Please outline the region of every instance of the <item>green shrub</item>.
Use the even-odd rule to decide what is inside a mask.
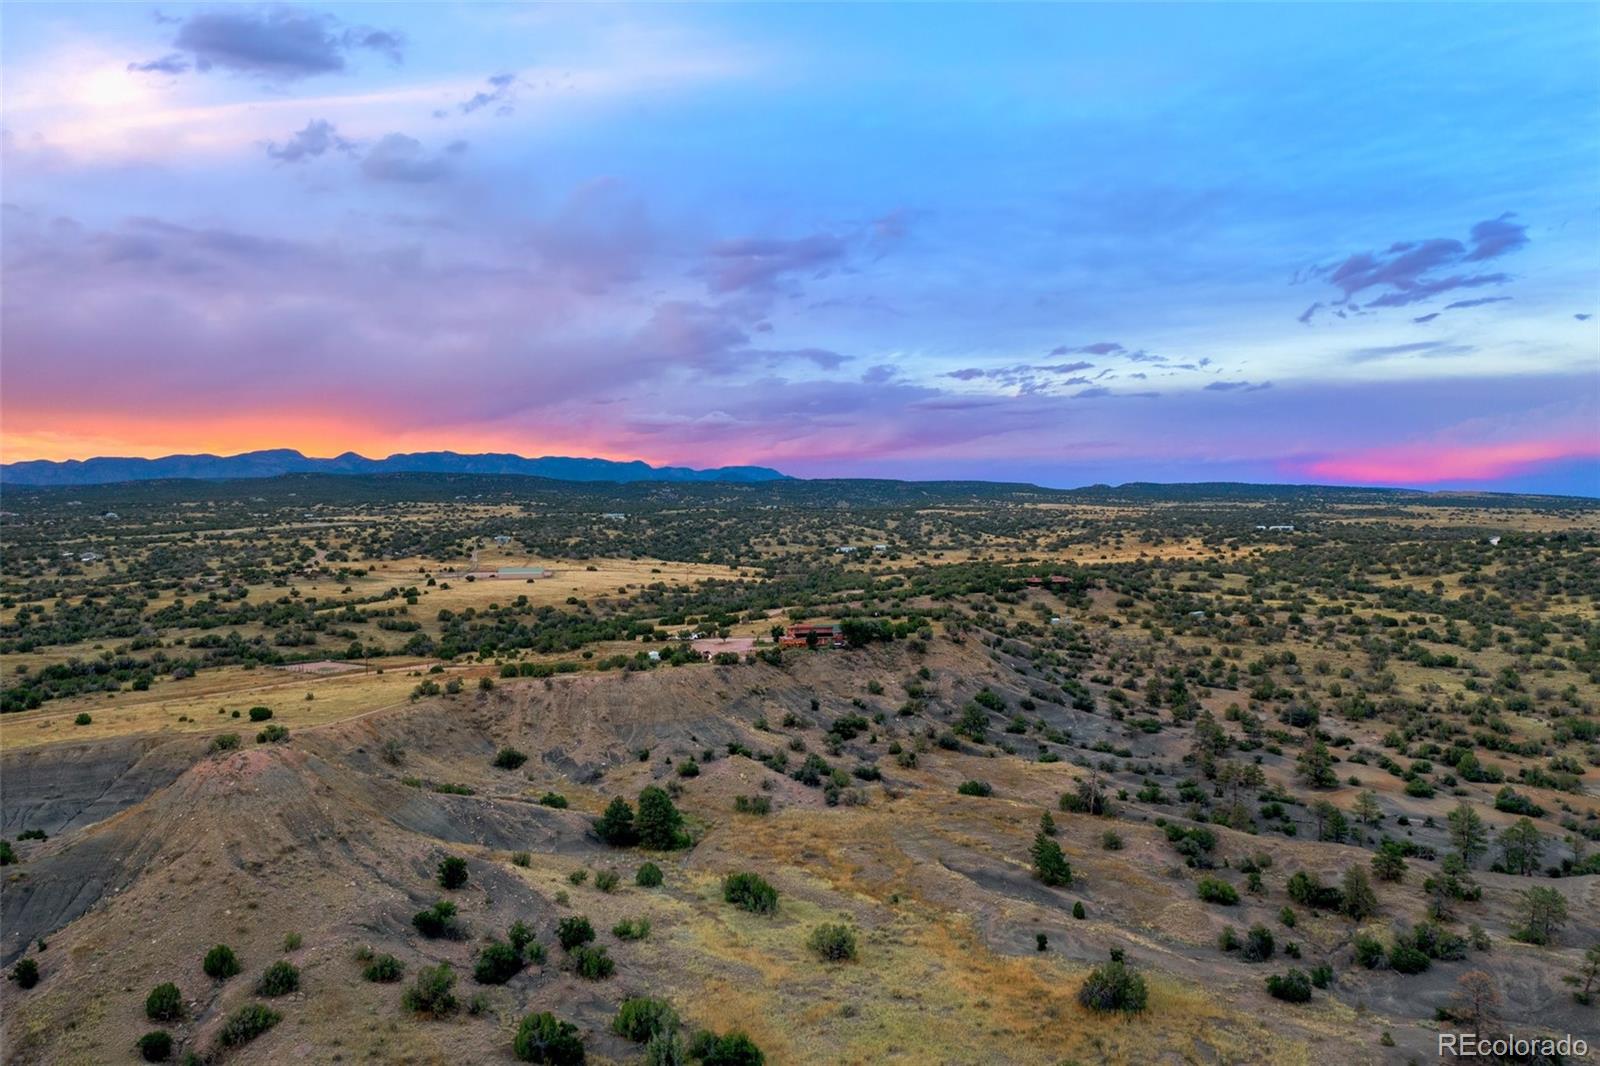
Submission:
[[[723,893],[725,901],[752,913],[761,914],[774,914],[777,909],[778,894],[775,888],[755,873],[742,872],[728,875],[723,882]]]
[[[500,748],[495,757],[492,764],[495,768],[507,770],[514,770],[526,763],[528,756],[522,752],[509,746]]]
[[[567,799],[561,794],[551,791],[547,791],[539,800],[539,804],[556,809],[566,809],[569,805]]]
[[[273,717],[273,713],[271,709],[264,706],[256,706],[249,709],[248,714],[249,720],[253,723],[259,723],[269,720]]]
[[[172,1049],[172,1039],[170,1034],[163,1030],[153,1030],[142,1035],[137,1042],[137,1049],[145,1062],[164,1062],[170,1058]]]
[[[1197,883],[1197,895],[1202,901],[1226,905],[1233,905],[1237,903],[1239,898],[1237,890],[1229,883],[1213,877],[1204,877]]]
[[[508,930],[507,939],[511,946],[520,953],[525,952],[526,948],[534,939],[534,931],[525,923],[519,919],[514,921]]]
[[[225,980],[241,972],[241,966],[234,952],[227,945],[219,944],[208,951],[203,960],[203,969],[207,976],[220,980]]]
[[[466,885],[468,878],[468,868],[465,860],[456,856],[448,856],[439,863],[437,870],[437,882],[446,889],[456,889]]]
[[[585,1062],[585,1050],[574,1024],[559,1020],[549,1012],[526,1015],[520,1022],[513,1039],[513,1052],[519,1061],[557,1066],[577,1066]]]
[[[741,795],[734,798],[734,809],[736,813],[748,814],[763,816],[770,814],[772,807],[771,799],[766,796],[749,796]]]
[[[2,839],[0,839],[0,866],[15,864],[19,861],[18,857],[10,841]]]
[[[441,963],[433,967],[424,967],[419,970],[412,987],[408,988],[401,999],[404,1008],[414,1013],[438,1017],[450,1014],[457,1009],[458,1004],[453,992],[455,974],[449,963]]]
[[[521,952],[510,944],[499,941],[493,941],[480,951],[474,967],[474,980],[479,983],[495,985],[504,984],[522,970],[524,964]]]
[[[226,1047],[238,1047],[251,1041],[277,1024],[283,1018],[280,1013],[262,1004],[256,1003],[247,1003],[236,1009],[228,1018],[219,1032],[219,1042]]]
[[[1426,953],[1406,941],[1397,941],[1390,949],[1388,958],[1390,967],[1399,973],[1410,975],[1418,974],[1427,971],[1431,965],[1431,961]]]
[[[155,987],[147,997],[145,1005],[146,1015],[150,1020],[168,1022],[180,1019],[184,1013],[184,1004],[180,991],[174,983],[166,982]]]
[[[958,785],[958,794],[981,797],[987,797],[993,795],[993,788],[988,782],[974,779],[969,779]]]
[[[1101,1012],[1139,1013],[1145,1009],[1148,999],[1148,990],[1142,977],[1128,969],[1117,950],[1110,961],[1094,969],[1085,980],[1078,993],[1079,1004],[1089,1009]]]
[[[518,867],[526,868],[531,866],[531,853],[527,851],[517,851],[512,854],[511,858],[511,862]]]
[[[636,884],[642,887],[659,887],[663,882],[663,875],[661,870],[655,863],[647,862],[639,867],[635,877]]]
[[[572,952],[575,972],[580,976],[589,980],[600,980],[611,977],[615,971],[615,963],[604,947],[594,947],[585,945],[577,948]]]
[[[416,913],[411,922],[420,934],[430,939],[455,936],[459,933],[456,921],[456,906],[451,901],[439,900],[432,907]]]
[[[1331,966],[1324,964],[1319,964],[1311,969],[1310,979],[1315,988],[1325,989],[1332,983],[1333,972]]]
[[[1077,920],[1082,920],[1086,919],[1086,911],[1084,905],[1080,900],[1074,903],[1072,911],[1073,918]]]
[[[276,724],[270,724],[257,734],[255,739],[257,744],[276,743],[284,741],[289,735],[289,731],[286,727]]]
[[[1368,969],[1374,969],[1383,963],[1385,952],[1383,946],[1377,938],[1364,933],[1358,933],[1353,940],[1355,959],[1359,964]]]
[[[30,958],[24,958],[16,963],[8,978],[15,982],[21,990],[31,989],[38,984],[40,975],[38,966],[36,961]]]
[[[650,1037],[644,1049],[644,1066],[683,1066],[688,1060],[688,1052],[680,1033],[675,1030],[659,1032]]]
[[[631,997],[621,1003],[611,1026],[613,1033],[637,1043],[645,1042],[658,1033],[675,1031],[680,1024],[676,1013],[665,1000],[651,997]]]
[[[296,932],[292,932],[285,935],[283,945],[283,949],[286,953],[298,950],[302,945],[303,939],[300,933]]]
[[[813,929],[808,939],[808,946],[812,952],[825,962],[855,961],[857,957],[857,942],[855,933],[849,926],[842,924],[822,924]]]
[[[1272,933],[1264,925],[1256,924],[1248,931],[1242,948],[1241,955],[1245,962],[1255,963],[1269,961],[1275,950],[1275,941]]]
[[[1302,871],[1291,876],[1286,886],[1288,894],[1292,900],[1305,906],[1322,909],[1335,910],[1341,909],[1343,902],[1343,894],[1338,887],[1323,886],[1317,878]]]
[[[643,918],[636,919],[619,921],[612,929],[614,935],[623,940],[632,941],[647,939],[651,929],[650,920]]]
[[[299,986],[300,971],[289,962],[280,960],[269,967],[258,982],[256,992],[262,996],[274,997],[288,994],[297,990]]]
[[[403,975],[404,966],[395,956],[388,954],[383,954],[375,957],[364,967],[363,975],[366,981],[378,983],[393,983],[399,981]]]
[[[92,724],[92,716],[86,712],[79,712],[74,719],[74,724],[78,726],[86,726]]]
[[[601,891],[607,893],[612,893],[619,884],[620,878],[615,871],[607,869],[596,872],[594,879],[595,887]]]
[[[587,917],[579,915],[563,918],[559,923],[557,929],[557,939],[563,949],[570,952],[580,945],[588,943],[595,939],[595,930]]]
[[[1303,972],[1297,969],[1290,969],[1285,975],[1270,975],[1266,980],[1267,991],[1275,998],[1288,1002],[1296,1003],[1307,1002],[1311,997],[1311,982]]]
[[[688,1047],[689,1056],[700,1059],[701,1066],[764,1066],[765,1058],[757,1045],[742,1031],[735,1030],[719,1037],[709,1032],[703,1031],[697,1034]]]

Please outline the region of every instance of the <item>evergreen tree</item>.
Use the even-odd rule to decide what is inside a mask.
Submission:
[[[1376,913],[1378,906],[1377,898],[1365,871],[1360,866],[1352,866],[1346,871],[1342,881],[1342,904],[1344,913],[1353,920],[1360,921]]]
[[[1333,761],[1326,745],[1320,740],[1312,739],[1302,751],[1297,761],[1297,771],[1302,780],[1311,787],[1320,789],[1333,788],[1338,784],[1337,774],[1333,768]]]
[[[1545,839],[1531,819],[1523,817],[1499,834],[1496,839],[1502,853],[1502,864],[1508,872],[1530,876],[1536,872],[1545,846]]]
[[[1039,878],[1044,884],[1053,886],[1068,885],[1072,880],[1072,872],[1059,844],[1041,831],[1036,835],[1031,851],[1035,876]]]
[[[665,790],[655,786],[648,786],[640,793],[638,806],[637,833],[640,844],[648,849],[671,850],[683,845],[682,816]]]
[[[1449,836],[1453,847],[1458,850],[1469,869],[1475,860],[1487,851],[1488,835],[1484,821],[1471,804],[1463,801],[1447,816]]]
[[[638,841],[637,834],[634,823],[634,813],[632,808],[623,798],[617,797],[612,800],[602,815],[594,824],[595,831],[602,841],[613,846],[622,847],[630,846]]]

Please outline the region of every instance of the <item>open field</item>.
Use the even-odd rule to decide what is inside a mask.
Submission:
[[[1524,1034],[1597,1031],[1597,1007],[1580,1002],[1588,950],[1600,941],[1600,513],[1581,501],[1243,489],[1195,498],[1040,499],[916,487],[557,487],[508,479],[382,481],[293,478],[239,485],[74,490],[9,500],[0,591],[5,714],[0,715],[0,833],[6,840],[0,956],[38,966],[37,987],[5,982],[3,1035],[8,1063],[133,1061],[149,989],[172,980],[184,1005],[166,1027],[182,1051],[234,1061],[509,1062],[516,1020],[545,1009],[576,1026],[589,1062],[640,1062],[645,1050],[611,1028],[621,1002],[645,994],[671,1002],[683,1037],[744,1031],[770,1063],[1427,1062],[1480,971],[1495,997],[1493,1022]],[[653,789],[683,818],[677,847],[643,847],[601,830],[615,799],[640,812]],[[1143,1009],[1105,1012],[1080,1002],[1080,989],[1115,950],[1144,984]],[[457,1005],[432,1017],[401,1005],[422,967],[450,963]],[[517,920],[535,939],[504,983],[476,981],[474,969]],[[583,954],[558,945],[562,920],[587,916],[615,971],[585,978]],[[725,876],[757,873],[777,890],[775,914],[746,913],[724,899]],[[283,1017],[243,1047],[222,1048],[226,1017],[259,1000]],[[774,638],[798,621],[841,623],[844,648],[777,648]],[[424,937],[411,917],[442,897],[457,905],[458,936]],[[807,941],[832,922],[854,934],[854,961],[823,962]],[[467,581],[450,575],[497,565],[551,565],[552,579]],[[298,969],[298,991],[269,998],[253,986],[279,958]],[[239,953],[242,975],[207,978],[199,959],[219,941]],[[404,972],[396,984],[363,980],[364,958],[388,953]],[[1306,976],[1309,1001],[1273,998],[1266,977]],[[446,855],[466,861],[464,886],[437,884]],[[634,883],[644,862],[661,867],[659,888]],[[690,647],[740,649],[715,666]],[[1532,903],[1557,920],[1535,930]]]

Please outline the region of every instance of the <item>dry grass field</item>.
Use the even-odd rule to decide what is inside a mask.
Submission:
[[[185,1008],[163,1027],[199,1061],[507,1062],[518,1019],[545,1009],[576,1025],[590,1063],[638,1063],[645,1051],[611,1029],[620,1003],[645,994],[671,1002],[683,1033],[744,1031],[771,1063],[1401,1063],[1430,1060],[1470,971],[1488,974],[1501,1023],[1521,1033],[1595,1032],[1595,1009],[1575,999],[1600,916],[1600,662],[1600,511],[1582,507],[1303,501],[853,504],[850,511],[649,509],[632,502],[283,506],[280,523],[216,515],[225,536],[142,517],[117,550],[116,571],[29,564],[25,536],[1,577],[8,713],[0,716],[0,833],[7,841],[0,943],[7,967],[31,960],[41,981],[0,991],[7,1063],[132,1062],[150,988],[175,981]],[[647,787],[665,790],[692,845],[666,851],[608,844],[596,825],[617,798],[638,806]],[[1116,950],[1145,984],[1142,1010],[1099,1012],[1079,992]],[[521,920],[544,948],[503,984],[474,980],[480,954]],[[800,618],[856,625],[848,648],[775,651],[771,629]],[[590,980],[556,938],[562,919],[587,916],[616,972]],[[453,966],[457,1006],[434,1018],[401,1005],[422,967]],[[1453,894],[1437,888],[1456,847],[1451,817],[1465,805],[1482,821],[1484,837]],[[749,914],[724,900],[725,876],[758,873],[778,892],[775,914]],[[675,636],[719,630],[753,643],[737,665],[704,664]],[[224,1022],[253,1001],[283,1017],[242,1047],[223,1046]],[[1526,935],[1530,889],[1553,891],[1566,915],[1543,944]],[[457,904],[459,937],[422,937],[411,917],[441,897]],[[807,944],[829,922],[854,932],[855,959],[825,963]],[[464,581],[474,565],[548,565],[553,579]],[[299,970],[297,992],[264,997],[254,984],[280,958]],[[1221,945],[1255,927],[1270,932],[1274,954],[1255,963]],[[244,972],[219,982],[199,962],[218,942],[236,950]],[[1310,974],[1309,1002],[1274,999],[1265,978]],[[1040,840],[1058,845],[1071,881],[1053,885],[1040,874]],[[1507,868],[1524,816],[1539,845],[1532,869]],[[394,985],[362,979],[370,955],[392,954],[405,972]],[[1296,897],[1296,874],[1339,889],[1332,907]],[[442,889],[435,870],[447,854],[466,860],[466,886]],[[1372,905],[1349,911],[1351,870],[1365,873]],[[1403,948],[1422,935],[1435,953],[1413,974]],[[1399,881],[1376,875],[1385,849],[1404,855]],[[1233,903],[1200,898],[1207,878],[1233,888]],[[1265,536],[1253,527],[1281,514],[1297,533]],[[46,511],[48,539],[72,541],[66,519]],[[286,734],[257,742],[259,705]],[[660,888],[634,883],[644,862],[661,867]],[[1099,815],[1073,805],[1088,789],[1108,804]],[[626,940],[613,927],[641,919],[649,934]],[[838,541],[892,548],[837,556]]]

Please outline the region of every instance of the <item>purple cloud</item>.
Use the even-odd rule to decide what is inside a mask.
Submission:
[[[1513,297],[1503,296],[1494,296],[1457,301],[1446,305],[1444,310],[1463,309],[1486,305],[1494,303],[1511,301]]]
[[[1470,231],[1470,245],[1449,237],[1394,243],[1382,252],[1357,252],[1334,264],[1312,268],[1306,276],[1322,278],[1340,290],[1342,297],[1331,306],[1352,312],[1414,304],[1452,290],[1504,284],[1511,279],[1507,273],[1441,273],[1453,267],[1490,260],[1513,251],[1528,243],[1525,226],[1509,221],[1513,216],[1509,214],[1475,224]],[[1323,304],[1317,301],[1297,318],[1307,325]],[[1374,291],[1377,295],[1356,304],[1356,297]]]
[[[1264,390],[1272,387],[1272,382],[1253,383],[1241,380],[1242,381],[1218,381],[1209,383],[1204,387],[1206,391],[1226,392],[1241,391],[1251,392]]]
[[[399,63],[405,39],[399,32],[362,27],[346,26],[334,17],[289,6],[240,7],[198,11],[181,21],[173,47],[192,56],[194,70],[204,72],[218,68],[280,80],[291,80],[345,70],[347,53],[358,48],[377,52]],[[129,64],[131,70],[179,73],[190,68],[177,54],[140,64]]]
[[[354,149],[354,144],[338,135],[334,125],[324,120],[311,120],[305,128],[292,135],[286,143],[280,146],[277,142],[269,143],[266,150],[269,157],[285,162],[294,163],[321,156],[331,150],[349,152]]]
[[[1049,354],[1053,356],[1072,354],[1084,354],[1100,356],[1121,352],[1125,350],[1121,344],[1114,342],[1098,342],[1081,346],[1060,346],[1051,350]]]
[[[185,73],[190,69],[190,64],[181,54],[173,53],[156,59],[144,62],[129,62],[126,69],[130,72],[141,73],[159,73],[173,75]]]
[[[446,155],[428,154],[418,140],[396,132],[385,135],[368,151],[361,164],[362,171],[369,178],[376,181],[415,184],[431,183],[447,177],[451,174],[451,165]],[[446,154],[458,154],[466,149],[466,142],[456,141],[446,147]]]
[[[515,85],[516,79],[514,74],[501,72],[486,79],[490,89],[475,93],[472,97],[458,105],[462,114],[469,114],[491,105],[499,105],[494,112],[498,115],[510,115],[514,109],[509,102],[510,95]]]
[[[844,240],[828,234],[817,234],[793,240],[773,238],[748,238],[718,242],[710,248],[712,276],[709,284],[712,292],[727,293],[741,290],[770,291],[784,275],[802,271],[822,272],[843,259],[847,250]]]

